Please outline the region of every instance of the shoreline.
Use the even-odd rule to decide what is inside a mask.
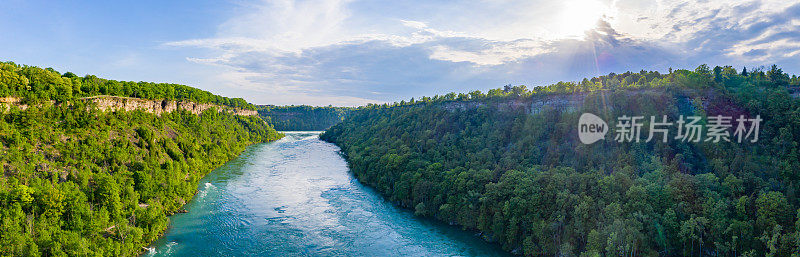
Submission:
[[[161,239],[165,236],[167,231],[169,230],[172,223],[171,217],[178,214],[182,214],[190,212],[184,207],[195,199],[195,197],[199,191],[199,189],[196,189],[189,199],[180,207],[178,211],[170,213],[166,215],[168,220],[167,225],[164,230],[161,231],[156,239],[152,241],[147,243],[147,245],[141,246],[141,250],[134,256],[142,256],[148,253],[152,250],[154,250],[153,244]],[[262,142],[258,142],[247,145],[246,147],[233,158],[212,169],[204,174],[198,181],[198,182],[195,186],[195,188],[199,187],[201,182],[207,175],[234,160],[238,158],[250,148],[256,145],[274,142],[283,139],[285,136],[284,132],[280,131],[276,131],[282,136],[275,140]]]

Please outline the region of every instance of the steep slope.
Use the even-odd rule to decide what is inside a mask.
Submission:
[[[488,240],[497,241],[507,250],[528,256],[694,256],[705,255],[788,256],[799,250],[798,191],[800,187],[798,144],[800,136],[800,103],[793,95],[800,81],[776,68],[739,73],[730,67],[701,67],[694,71],[680,70],[666,74],[651,72],[612,74],[575,83],[563,82],[529,91],[524,86],[492,90],[488,93],[452,94],[391,105],[372,105],[354,111],[346,120],[326,131],[321,137],[340,146],[354,173],[363,183],[370,185],[390,199],[423,215],[478,231]],[[704,128],[715,115],[762,119],[758,142],[738,142],[734,136],[736,125],[726,130],[733,142],[704,141],[692,142],[674,138],[679,133],[676,126],[669,127],[669,141],[647,140],[653,115],[659,122],[664,114],[674,123],[682,116],[700,116]],[[578,121],[583,112],[597,114],[613,129],[621,124],[619,117],[642,116],[641,141],[614,141],[616,130],[594,144],[582,144],[578,138]]]
[[[131,111],[138,110],[159,115],[179,110],[184,110],[194,114],[200,114],[204,111],[210,109],[223,112],[229,112],[238,115],[251,116],[258,115],[257,111],[241,108],[236,108],[228,106],[209,103],[198,103],[186,100],[177,101],[164,99],[160,100],[153,100],[129,97],[100,95],[96,96],[76,98],[69,101],[56,103],[56,101],[51,100],[32,104],[37,106],[48,105],[72,104],[75,100],[88,103],[93,107],[101,111],[115,111],[120,110]],[[21,110],[25,110],[31,105],[24,103],[23,98],[17,97],[4,97],[0,99],[0,108],[6,111],[13,106]]]
[[[166,229],[168,220],[166,215],[176,212],[195,194],[199,179],[210,171],[236,156],[250,144],[275,140],[281,136],[258,116],[239,115],[238,110],[253,109],[252,105],[181,85],[121,82],[99,79],[89,76],[78,78],[68,74],[62,76],[54,71],[0,62],[0,91],[6,99],[14,99],[0,115],[0,238],[0,256],[126,256],[137,255]],[[168,103],[167,99],[194,106],[215,105],[210,108],[180,108],[156,113],[147,106],[118,105],[127,101]],[[149,95],[151,100],[117,97],[83,98],[97,93],[108,94],[116,91],[103,88],[123,85],[117,89],[130,95]],[[157,94],[145,93],[164,89],[170,87],[189,94]]]
[[[151,100],[186,101],[198,104],[204,104],[208,103],[249,110],[256,110],[256,106],[251,104],[240,98],[229,98],[215,95],[209,92],[183,85],[164,83],[118,81],[99,78],[93,75],[87,75],[83,77],[79,77],[69,71],[62,75],[51,68],[44,69],[37,67],[16,64],[12,62],[0,62],[0,82],[3,86],[0,90],[0,97],[17,97],[23,100],[22,104],[34,104],[42,102],[53,101],[57,103],[64,102],[80,98],[105,95],[110,96],[128,97]]]

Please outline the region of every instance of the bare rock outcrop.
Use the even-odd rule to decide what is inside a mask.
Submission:
[[[554,109],[564,111],[574,111],[579,110],[582,106],[587,94],[583,93],[575,93],[573,94],[566,94],[538,96],[530,98],[519,99],[500,101],[490,101],[486,102],[480,101],[451,101],[442,103],[441,108],[451,112],[458,110],[463,111],[465,110],[478,108],[485,105],[502,110],[508,111],[513,110],[523,110],[527,113],[531,114],[535,114],[547,109]]]
[[[98,109],[103,111],[118,110],[125,110],[127,111],[140,110],[158,115],[165,113],[169,113],[178,110],[185,110],[193,114],[198,115],[209,109],[214,109],[218,111],[222,111],[244,116],[251,116],[258,115],[256,111],[230,107],[207,103],[197,103],[189,101],[152,100],[137,98],[110,96],[95,96],[80,99],[93,102]]]
[[[0,100],[0,108],[3,112],[7,111],[13,106],[15,106],[22,110],[26,110],[29,106],[26,104],[22,104],[22,99],[18,97],[1,97]]]
[[[97,109],[103,111],[123,110],[127,111],[140,110],[158,115],[165,113],[169,113],[180,109],[198,115],[207,110],[210,109],[232,113],[236,115],[247,116],[254,116],[258,115],[257,111],[218,105],[209,103],[197,103],[189,101],[155,100],[128,97],[110,96],[102,95],[76,99],[79,101],[88,101],[94,104]],[[18,97],[0,97],[0,109],[7,112],[13,105],[22,110],[26,110],[29,106],[23,103],[22,99]],[[51,104],[55,104],[55,101],[47,101]]]

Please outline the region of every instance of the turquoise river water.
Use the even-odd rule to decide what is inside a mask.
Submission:
[[[346,162],[338,153],[338,147],[318,139],[318,133],[289,132],[286,137],[278,141],[251,146],[238,157],[207,175],[201,182],[196,195],[185,207],[189,212],[170,216],[170,226],[163,237],[154,243],[144,256],[507,256],[498,246],[483,241],[473,233],[429,219],[415,217],[410,211],[397,207],[385,200],[373,190],[359,183],[349,172]]]

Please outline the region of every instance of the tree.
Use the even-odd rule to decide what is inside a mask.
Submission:
[[[790,207],[784,195],[780,192],[770,191],[759,196],[756,201],[757,215],[757,224],[761,227],[762,231],[771,232],[772,228],[777,225],[786,225],[790,220]]]
[[[702,65],[694,70],[677,69],[667,74],[645,71],[606,75],[584,80],[580,83],[560,82],[518,93],[510,86],[490,90],[487,97],[475,91],[469,98],[453,100],[449,97],[423,98],[423,104],[397,104],[375,105],[354,109],[345,120],[331,127],[320,138],[339,146],[356,177],[382,194],[418,213],[480,231],[485,238],[495,240],[508,250],[521,249],[525,255],[588,255],[743,256],[788,255],[794,249],[796,230],[791,216],[798,207],[796,173],[798,136],[793,132],[798,102],[769,77],[780,72],[746,71],[741,75],[730,66],[710,68]],[[676,141],[627,143],[605,141],[585,146],[575,138],[575,121],[582,112],[601,113],[612,119],[623,115],[666,115],[673,118],[689,115],[705,116],[732,113],[761,116],[764,121],[758,142],[713,144]],[[486,175],[470,176],[471,171],[480,171]],[[550,108],[563,103],[567,108]],[[429,169],[435,162],[437,169]]]

